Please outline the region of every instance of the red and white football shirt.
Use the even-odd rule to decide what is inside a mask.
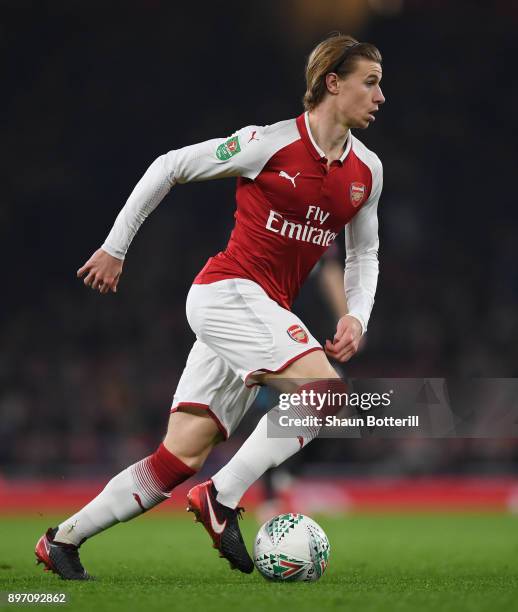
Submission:
[[[118,217],[102,248],[115,257],[124,258],[133,237],[143,221],[165,196],[174,184],[228,177],[237,177],[235,225],[226,249],[210,259],[194,280],[194,284],[205,284],[228,278],[244,278],[258,283],[270,297],[285,308],[289,309],[302,284],[317,261],[345,226],[347,254],[345,276],[346,295],[349,313],[359,319],[365,332],[373,303],[378,273],[378,234],[377,207],[382,185],[382,167],[378,157],[350,133],[342,157],[328,166],[326,158],[313,139],[309,126],[308,113],[270,126],[247,126],[226,139],[215,139],[169,152],[155,160],[136,187]]]

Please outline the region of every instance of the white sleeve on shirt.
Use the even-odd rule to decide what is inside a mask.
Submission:
[[[123,260],[136,233],[149,214],[154,210],[175,184],[219,178],[243,176],[252,179],[256,177],[269,155],[269,151],[262,143],[268,139],[262,137],[265,128],[260,126],[248,126],[235,133],[230,137],[210,140],[169,152],[157,158],[149,167],[134,189],[118,216],[107,238],[102,246],[103,250],[115,257]]]
[[[372,178],[372,185],[370,197],[361,209],[345,227],[346,258],[344,276],[344,282],[348,314],[355,317],[362,324],[362,334],[366,332],[368,323],[373,306],[377,283],[379,267],[378,262],[378,250],[379,246],[377,209],[383,181],[383,172],[380,160],[376,156],[375,163],[371,166]]]

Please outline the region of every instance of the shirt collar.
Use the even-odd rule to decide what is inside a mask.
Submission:
[[[325,157],[325,153],[320,148],[317,144],[311,132],[309,121],[309,113],[307,110],[296,119],[297,126],[302,140],[310,153],[314,159],[319,160]],[[350,152],[352,145],[352,136],[350,131],[349,131],[344,152],[339,159],[342,163]]]

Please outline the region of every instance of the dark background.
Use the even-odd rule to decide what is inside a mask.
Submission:
[[[161,0],[109,2],[19,0],[0,2],[3,17],[0,32],[4,70],[2,141],[3,196],[0,207],[0,242],[5,272],[0,293],[0,476],[106,475],[151,452],[165,431],[171,398],[194,337],[185,319],[184,302],[191,281],[208,258],[224,247],[233,223],[233,179],[176,187],[144,225],[130,248],[117,295],[102,296],[84,288],[74,273],[102,243],[127,196],[152,160],[166,151],[206,139],[225,136],[247,124],[270,124],[302,113],[305,59],[315,44],[334,29],[377,44],[385,58],[382,87],[387,100],[371,129],[355,134],[383,159],[386,182],[380,205],[381,275],[365,348],[345,368],[346,376],[421,377],[517,377],[518,283],[515,260],[518,213],[513,180],[516,170],[516,71],[518,12],[515,2],[461,2],[402,0],[215,2],[178,3]],[[516,471],[517,445],[509,441],[424,442],[409,454],[404,442],[378,441],[335,444],[317,442],[307,456],[326,468],[377,472],[389,459],[395,471]],[[300,295],[296,310],[320,340],[333,336],[335,321],[313,277]],[[214,462],[223,460],[239,441],[239,437],[220,448]]]

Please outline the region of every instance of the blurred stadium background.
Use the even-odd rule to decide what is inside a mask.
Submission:
[[[0,209],[0,240],[7,276],[2,283],[0,312],[0,509],[48,511],[76,507],[97,492],[108,477],[153,450],[165,431],[172,395],[193,339],[184,314],[185,297],[193,277],[209,257],[225,246],[233,222],[233,180],[177,187],[144,226],[131,247],[118,294],[103,297],[86,290],[75,277],[76,270],[102,242],[131,189],[154,158],[167,150],[229,133],[249,123],[271,123],[300,114],[306,55],[318,40],[336,28],[377,44],[384,55],[384,91],[387,101],[373,128],[357,135],[381,156],[386,171],[381,207],[381,275],[376,303],[365,348],[343,370],[349,377],[517,377],[518,349],[518,279],[515,256],[518,215],[512,181],[516,171],[515,115],[518,6],[511,1],[477,2],[434,0],[288,0],[277,2],[174,3],[163,0],[108,2],[18,0],[1,2],[3,17],[0,34],[7,77],[3,98],[7,120],[2,125],[4,195]],[[400,440],[316,440],[277,483],[284,506],[307,512],[370,508],[486,508],[503,510],[518,506],[518,442],[510,439]],[[317,271],[302,292],[295,309],[322,341],[333,334],[335,319],[322,291]],[[264,404],[243,425],[242,432],[214,451],[202,474],[211,473],[235,451]],[[266,488],[262,482],[249,493],[248,504],[262,502]],[[180,492],[167,507],[185,502]]]

